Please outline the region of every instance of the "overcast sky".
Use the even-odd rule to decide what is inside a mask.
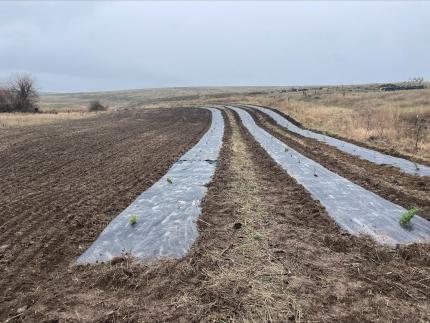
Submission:
[[[414,75],[430,79],[430,2],[290,2],[246,1],[224,2],[219,1],[169,2],[0,2],[0,80],[14,73],[32,73],[42,91],[86,91],[179,86],[268,85],[299,85],[357,83],[406,80]]]

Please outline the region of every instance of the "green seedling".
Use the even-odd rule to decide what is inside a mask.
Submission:
[[[417,172],[420,170],[417,163],[415,162],[413,162],[415,169]]]
[[[288,150],[288,147],[285,147],[285,152],[288,152],[289,148]]]
[[[137,214],[136,216],[135,214],[131,216],[130,219],[130,223],[131,225],[135,225],[137,222]]]
[[[415,215],[421,210],[418,208],[413,208],[402,214],[400,221],[400,225],[403,226],[407,226],[410,222],[414,216]]]
[[[327,136],[334,137],[335,137],[335,134],[329,131],[323,131],[322,133]]]
[[[169,184],[173,184],[173,180],[169,177],[168,176],[167,181]]]

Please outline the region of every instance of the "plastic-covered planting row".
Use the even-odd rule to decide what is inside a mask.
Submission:
[[[224,121],[221,113],[218,109],[209,108],[212,114],[212,122],[210,128],[197,144],[181,157],[160,180],[144,192],[111,222],[104,230],[97,239],[77,260],[77,264],[101,262],[110,260],[116,256],[120,256],[126,253],[138,258],[146,260],[159,257],[170,257],[179,258],[185,255],[197,237],[198,233],[196,221],[201,212],[200,204],[207,191],[206,185],[210,182],[214,173],[222,142],[224,130]]]
[[[250,114],[242,109],[235,107],[229,107],[238,113],[244,125],[271,157],[305,188],[311,194],[314,199],[319,200],[326,209],[327,213],[333,218],[340,227],[355,235],[366,234],[371,236],[379,243],[391,245],[430,241],[430,222],[418,216],[413,218],[410,226],[406,228],[399,225],[399,221],[405,209],[367,190],[328,170],[319,164],[290,148],[261,128],[257,126]]]
[[[390,165],[398,168],[406,173],[419,176],[430,176],[430,167],[412,162],[408,160],[388,155],[350,143],[322,134],[303,129],[295,125],[278,113],[270,109],[258,106],[248,105],[247,106],[258,110],[268,115],[280,125],[295,133],[305,137],[312,138],[335,147],[340,150],[347,153],[380,165]]]

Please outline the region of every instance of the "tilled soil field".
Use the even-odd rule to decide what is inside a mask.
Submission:
[[[0,139],[0,273],[0,319],[10,317],[28,293],[42,286],[54,277],[64,274],[71,262],[85,250],[112,219],[132,202],[134,198],[160,178],[179,157],[200,139],[210,125],[210,112],[202,109],[161,109],[157,110],[139,110],[105,114],[92,118],[49,125],[11,129],[2,131]]]
[[[225,111],[226,131],[216,173],[203,203],[199,224],[199,237],[185,258],[178,260],[163,260],[146,264],[139,263],[129,258],[117,258],[106,264],[67,267],[71,260],[79,254],[78,246],[86,247],[104,226],[121,208],[112,213],[110,219],[98,220],[102,213],[97,204],[87,213],[92,222],[83,226],[95,226],[94,235],[81,242],[68,241],[75,248],[67,248],[45,267],[40,269],[29,253],[21,255],[33,266],[35,271],[9,271],[2,281],[3,294],[0,318],[26,321],[85,321],[97,322],[148,321],[281,321],[426,321],[430,314],[430,247],[426,245],[413,245],[394,249],[376,245],[371,239],[354,237],[340,230],[328,216],[322,206],[268,156],[242,125],[235,112]],[[100,204],[112,207],[114,198],[120,199],[129,192],[126,186],[121,193],[118,186],[112,189],[117,195],[99,197]],[[49,255],[60,247],[42,248],[46,254],[36,253],[38,261],[53,258]],[[205,114],[195,114],[201,132],[207,126]],[[136,186],[140,181],[139,176],[148,175],[135,170]],[[58,224],[66,230],[69,226],[68,222]],[[134,159],[128,167],[137,167]],[[62,180],[64,186],[73,178]],[[69,239],[66,232],[60,239]],[[32,281],[30,276],[43,278]],[[95,183],[103,179],[93,177]]]

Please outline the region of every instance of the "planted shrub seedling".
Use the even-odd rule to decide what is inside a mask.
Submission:
[[[289,148],[288,150],[288,147],[285,147],[285,152],[288,152]]]
[[[334,133],[333,133],[329,131],[323,131],[322,133],[327,136],[334,137],[335,137]]]
[[[169,177],[168,176],[167,181],[169,184],[173,184],[173,180]]]
[[[130,223],[131,225],[135,225],[137,222],[137,214],[136,216],[135,214],[131,216],[130,219]]]
[[[420,209],[415,207],[402,214],[400,221],[400,225],[403,226],[407,226],[410,222],[414,216],[415,215],[420,211]]]

